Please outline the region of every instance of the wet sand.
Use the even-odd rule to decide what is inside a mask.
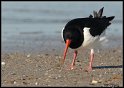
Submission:
[[[75,65],[75,69],[71,70],[67,70],[68,66],[71,64],[72,58],[72,50],[69,50],[68,54],[65,62],[64,65],[60,65],[60,63],[59,63],[62,58],[62,53],[63,49],[60,50],[60,52],[56,51],[56,49],[49,53],[36,52],[31,53],[17,52],[6,53],[2,52],[1,67],[2,65],[1,76],[2,76],[1,81],[2,87],[9,86],[35,86],[52,86],[57,87],[55,86],[62,87],[70,86],[77,87],[122,87],[123,85],[123,57],[122,47],[116,47],[118,48],[105,49],[101,49],[95,53],[95,58],[93,62],[93,70],[92,72],[88,72],[85,70],[88,65],[89,61],[89,51],[81,52],[78,55]]]

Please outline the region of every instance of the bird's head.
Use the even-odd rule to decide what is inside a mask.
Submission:
[[[65,29],[63,31],[63,36],[66,46],[65,45],[64,55],[64,59],[65,59],[68,48],[69,47],[73,49],[79,48],[82,44],[83,42],[83,34],[82,30],[78,27],[74,26],[69,26],[71,27],[65,27]]]

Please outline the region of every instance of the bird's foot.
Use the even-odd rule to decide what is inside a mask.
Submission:
[[[92,67],[89,67],[84,70],[84,71],[88,72],[92,72]]]

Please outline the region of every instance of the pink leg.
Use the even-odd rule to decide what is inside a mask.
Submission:
[[[94,49],[91,49],[90,58],[89,66],[87,70],[88,72],[92,71],[92,65],[94,57]]]
[[[75,62],[77,55],[77,54],[78,53],[76,49],[74,52],[74,55],[72,63],[70,67],[70,70],[74,69]]]

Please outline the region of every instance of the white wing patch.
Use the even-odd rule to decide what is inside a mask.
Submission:
[[[100,36],[100,40],[99,40],[102,45],[103,43],[103,45],[107,43],[109,40],[106,38],[105,33],[107,31],[104,31]]]
[[[99,39],[99,36],[95,36],[95,37],[90,34],[89,29],[91,28],[86,27],[82,30],[84,30],[84,36],[83,47],[85,47],[91,44],[92,44]]]
[[[104,31],[100,36],[100,41],[103,42],[101,41],[106,42],[108,41],[108,40],[105,35],[106,31]]]

